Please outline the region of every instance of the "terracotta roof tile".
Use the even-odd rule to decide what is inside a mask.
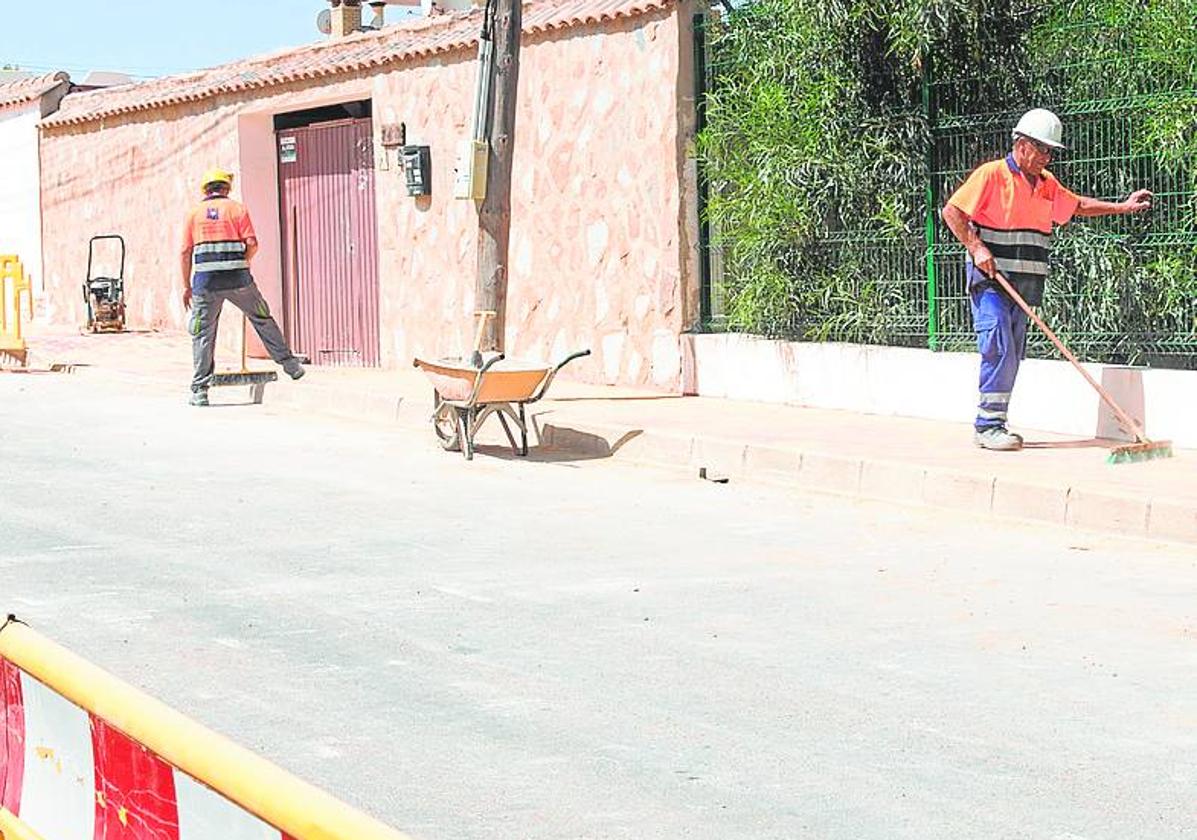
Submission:
[[[19,79],[0,84],[0,108],[9,107],[35,101],[64,82],[69,82],[70,78],[66,72],[61,71],[38,76]]]
[[[64,100],[60,111],[43,121],[47,127],[88,123],[108,116],[144,111],[163,106],[198,101],[226,93],[241,92],[379,67],[387,64],[460,50],[477,45],[480,11],[423,18],[341,38],[235,62],[210,69],[151,80],[127,86],[71,95]],[[524,4],[523,33],[533,34],[621,18],[633,17],[672,6],[678,0],[543,0]]]

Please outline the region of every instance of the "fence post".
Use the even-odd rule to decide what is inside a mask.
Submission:
[[[929,139],[926,158],[927,168],[925,191],[925,268],[927,280],[928,318],[928,347],[933,351],[939,350],[938,331],[938,312],[937,279],[934,248],[936,232],[935,217],[936,212],[934,187],[935,159],[935,142],[930,80],[931,66],[931,56],[925,56],[923,67],[922,96],[924,112],[927,123]]]
[[[699,151],[696,155],[699,249],[699,331],[707,331],[713,314],[712,300],[711,239],[708,215],[709,197],[709,184],[702,155]],[[706,127],[706,97],[709,91],[708,42],[707,15],[701,12],[693,15],[693,46],[694,52],[696,139]]]

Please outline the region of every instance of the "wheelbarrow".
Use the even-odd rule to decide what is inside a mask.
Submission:
[[[462,451],[467,460],[473,460],[476,433],[490,416],[497,416],[515,455],[528,455],[528,432],[526,406],[539,400],[544,396],[557,373],[571,361],[590,355],[590,349],[571,354],[556,365],[511,361],[500,367],[505,358],[503,354],[494,354],[477,366],[457,357],[430,362],[416,357],[412,365],[422,369],[434,386],[433,428],[443,448],[448,451]],[[520,439],[517,444],[512,426],[519,430]]]

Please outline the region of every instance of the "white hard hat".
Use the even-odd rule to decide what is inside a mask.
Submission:
[[[1037,108],[1027,112],[1022,116],[1013,130],[1012,135],[1016,140],[1020,135],[1036,140],[1056,149],[1065,149],[1062,140],[1062,124],[1059,118],[1051,111]]]

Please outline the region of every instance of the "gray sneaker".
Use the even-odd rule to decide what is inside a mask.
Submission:
[[[189,405],[201,407],[209,406],[209,399],[207,391],[198,391],[193,393],[189,401]]]
[[[306,370],[300,362],[296,361],[293,366],[285,367],[284,370],[292,380],[299,380],[306,374]]]
[[[1017,451],[1023,447],[1023,439],[1020,435],[1010,432],[1003,427],[992,427],[974,432],[974,441],[976,445],[984,449],[995,451]]]

